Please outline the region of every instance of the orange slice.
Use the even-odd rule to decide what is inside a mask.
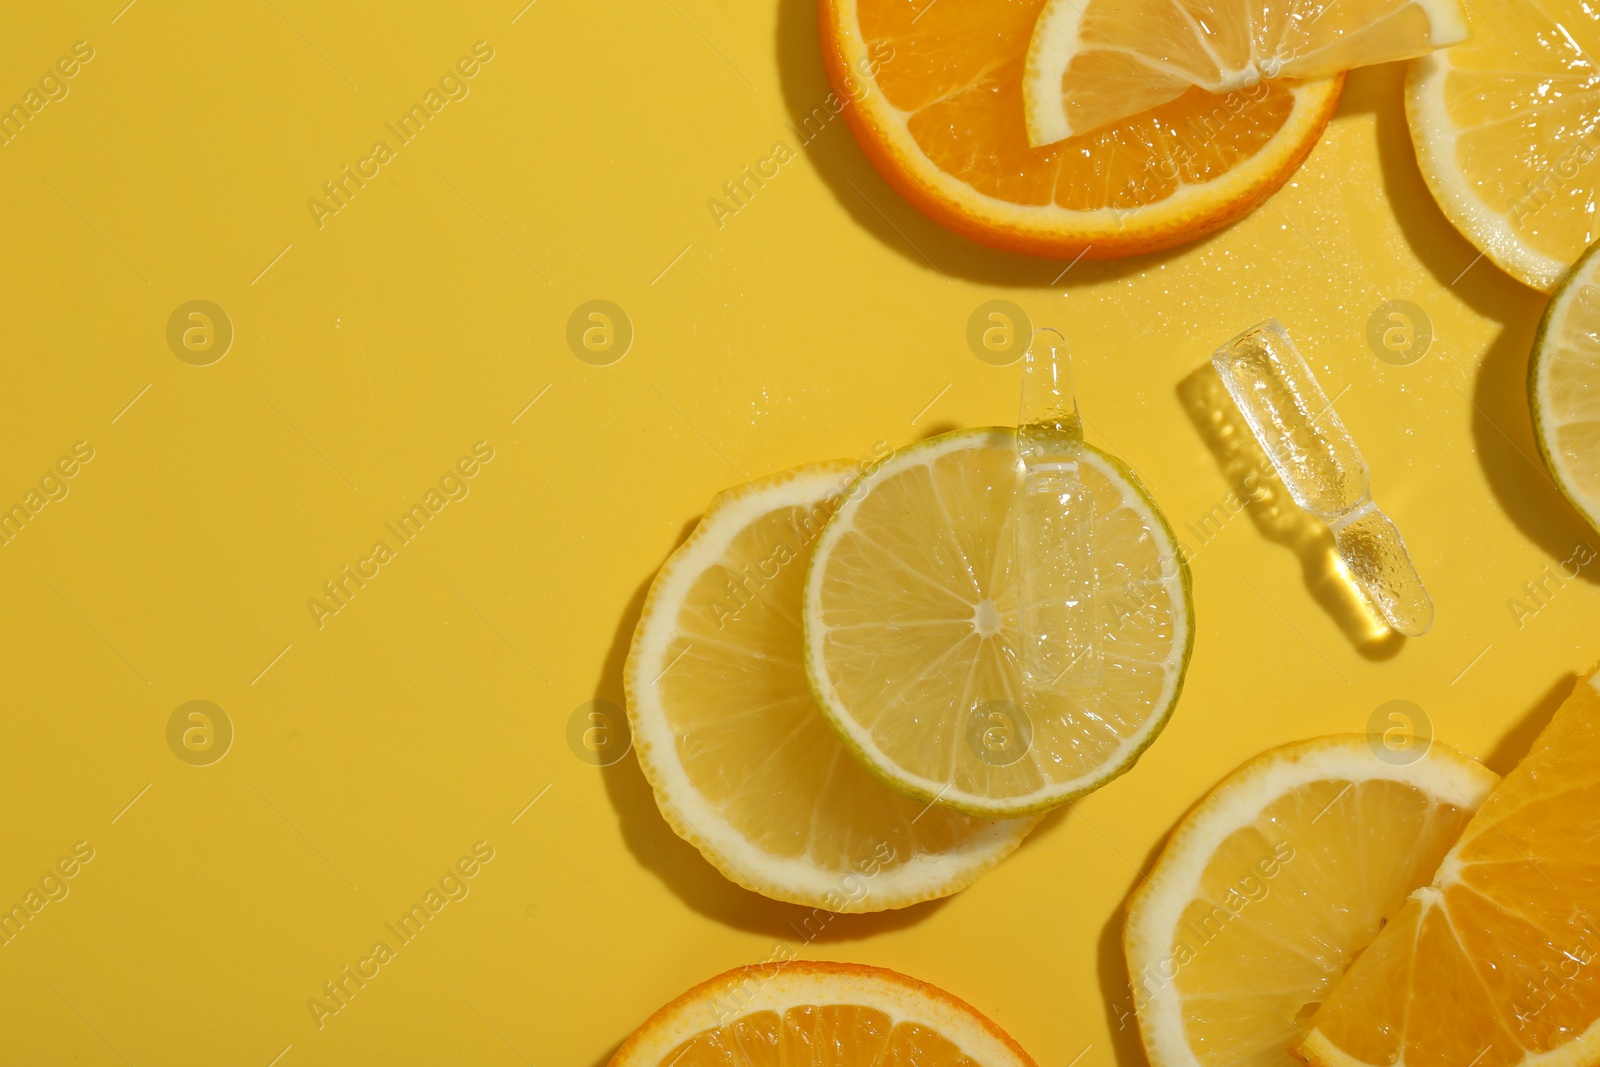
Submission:
[[[1297,1055],[1318,1067],[1403,1064],[1407,1067],[1579,1067],[1600,1063],[1600,692],[1594,675],[1580,683],[1521,763],[1488,798],[1445,858],[1431,885],[1415,892],[1315,1014]]]
[[[928,984],[885,969],[849,964],[781,960],[732,970],[691,989],[655,1013],[617,1051],[609,1067],[929,1067],[1035,1067],[1033,1060],[998,1026],[961,1000]]]
[[[1243,216],[1283,184],[1309,154],[1336,107],[1345,76],[1305,82],[1264,82],[1220,95],[1197,87],[1131,118],[1042,148],[1029,145],[1022,84],[1030,40],[1046,0],[820,0],[822,47],[829,76],[853,131],[873,164],[898,191],[936,221],[977,241],[1006,250],[1045,256],[1107,258],[1157,250],[1195,239]]]

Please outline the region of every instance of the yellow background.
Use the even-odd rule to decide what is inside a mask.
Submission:
[[[80,839],[96,855],[0,954],[0,1063],[523,1063],[595,1067],[649,1012],[694,982],[787,945],[803,956],[883,963],[946,987],[992,1014],[1044,1065],[1138,1065],[1116,951],[1120,903],[1174,819],[1225,772],[1269,744],[1361,728],[1385,700],[1416,701],[1442,737],[1505,768],[1576,672],[1596,660],[1592,574],[1571,582],[1519,627],[1507,600],[1595,535],[1555,493],[1536,461],[1524,398],[1526,355],[1544,299],[1500,274],[1449,228],[1421,185],[1403,121],[1397,67],[1357,72],[1321,145],[1287,189],[1226,233],[1168,255],[1072,268],[985,251],[924,222],[873,173],[840,122],[803,147],[785,123],[824,100],[811,0],[476,3],[331,8],[298,0],[10,5],[0,19],[0,104],[17,101],[80,39],[95,56],[0,154],[0,504],[20,502],[57,458],[87,440],[96,455],[0,554],[4,700],[0,904],[17,901]],[[1177,716],[1133,772],[1047,823],[1013,858],[959,897],[888,916],[839,918],[812,944],[789,925],[800,913],[731,887],[663,825],[632,759],[599,771],[568,749],[567,719],[586,700],[620,700],[620,667],[646,582],[712,493],[747,476],[1015,417],[1019,369],[981,363],[963,336],[974,307],[1003,296],[1069,335],[1091,438],[1137,466],[1180,534],[1230,492],[1176,389],[1221,340],[1271,314],[1294,329],[1371,464],[1377,499],[1401,525],[1439,610],[1427,637],[1368,651],[1293,551],[1238,514],[1192,560],[1200,631]],[[319,1031],[306,1004],[479,840],[496,850],[470,888]],[[306,605],[479,440],[496,450],[470,487],[320,630]],[[320,230],[306,204],[481,39],[495,50],[469,87]],[[1420,364],[1381,364],[1363,339],[1369,314],[1391,297],[1422,305],[1439,336]],[[595,368],[567,349],[568,314],[596,297],[624,307],[637,336],[623,361]],[[185,765],[166,744],[168,716],[191,699],[215,701],[234,723],[232,751],[212,766]],[[220,363],[191,367],[166,346],[167,317],[192,298],[225,308],[236,337]],[[719,229],[706,201],[780,141],[797,156]]]

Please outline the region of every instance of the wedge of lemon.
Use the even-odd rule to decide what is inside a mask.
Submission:
[[[1550,292],[1586,247],[1600,236],[1594,205],[1600,186],[1593,163],[1600,150],[1600,28],[1591,7],[1573,0],[1474,0],[1468,7],[1472,39],[1413,62],[1407,78],[1407,115],[1422,174],[1447,218],[1482,252],[1512,276],[1537,289]]]
[[[730,880],[770,897],[836,912],[877,911],[951,894],[969,884],[1017,847],[1036,820],[987,821],[917,803],[884,787],[860,766],[826,723],[812,699],[802,662],[801,607],[803,583],[813,544],[859,468],[840,461],[803,467],[724,492],[714,499],[690,538],[666,561],[649,591],[625,667],[625,687],[635,752],[665,820]]]
[[[1290,1047],[1328,992],[1431,874],[1498,780],[1492,771],[1440,744],[1395,754],[1377,738],[1357,735],[1317,739],[1266,752],[1225,779],[1180,822],[1153,870],[1129,903],[1125,945],[1140,1030],[1152,1067],[1291,1067]]]
[[[1441,1067],[1472,1064],[1476,1067],[1590,1067],[1600,1062],[1600,878],[1600,695],[1593,675],[1581,681],[1521,762],[1481,805],[1428,884],[1410,897],[1311,1019],[1297,1054],[1316,1067]]]
[[[1538,332],[1530,362],[1529,389],[1531,412],[1538,446],[1557,486],[1592,525],[1600,530],[1600,243],[1584,254],[1551,299]]]
[[[1047,0],[1035,25],[1027,54],[1023,91],[1030,142],[1038,146],[1090,132],[1163,105],[1196,88],[1219,99],[1214,109],[1198,116],[1207,141],[1231,138],[1238,114],[1266,92],[1265,80],[1298,82],[1328,78],[1355,67],[1415,57],[1467,38],[1470,29],[1460,0],[1299,0],[1290,4],[1265,0]]]
[[[992,818],[1042,811],[1097,787],[1130,767],[1163,727],[1179,695],[1192,646],[1193,623],[1188,574],[1166,520],[1132,472],[1111,456],[1085,445],[1079,466],[1086,496],[1094,503],[1095,670],[1065,672],[1058,686],[1042,694],[1024,694],[1019,683],[1019,595],[1013,561],[1012,513],[1019,466],[1013,429],[980,429],[954,432],[901,449],[873,466],[853,487],[818,540],[805,592],[806,668],[819,704],[844,741],[884,782],[921,801]]]
[[[992,1021],[956,997],[928,984],[880,967],[778,958],[766,964],[735,969],[700,984],[659,1010],[622,1044],[610,1062],[610,1067],[960,1067],[1036,1067],[1025,1051]]]

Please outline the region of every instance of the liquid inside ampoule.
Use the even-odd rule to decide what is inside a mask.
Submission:
[[[1372,501],[1368,464],[1283,325],[1270,319],[1223,345],[1213,356],[1214,367],[1293,498],[1301,507],[1329,523],[1337,553],[1351,577],[1393,630],[1410,637],[1422,634],[1432,626],[1434,608],[1397,527]]]
[[[1064,682],[1084,683],[1099,669],[1096,636],[1096,578],[1093,547],[1094,506],[1082,480],[1083,437],[1063,338],[1055,330],[1039,330],[1024,360],[1022,408],[1018,427],[1019,481],[1014,513],[1019,596],[1020,670],[1028,694],[1059,688]]]

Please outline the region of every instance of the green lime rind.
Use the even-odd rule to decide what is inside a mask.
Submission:
[[[1012,798],[973,799],[932,788],[899,772],[893,765],[873,757],[859,742],[846,723],[847,713],[827,699],[820,648],[823,635],[813,620],[821,614],[813,608],[819,589],[821,546],[829,540],[829,532],[846,508],[838,509],[818,538],[818,548],[807,567],[805,608],[802,613],[807,681],[816,705],[842,742],[872,775],[893,790],[919,800],[980,818],[1017,818],[1046,812],[1090,793],[1129,771],[1167,726],[1180,698],[1192,656],[1196,629],[1192,577],[1171,524],[1140,477],[1120,458],[1086,443],[1082,446],[1104,461],[1153,515],[1166,542],[1164,554],[1178,562],[1185,633],[1172,690],[1165,704],[1153,710],[1148,731],[1137,747],[1116,763],[1106,765],[1076,787]],[[937,450],[959,438],[979,439],[1014,438],[1014,427],[985,427],[952,431],[909,445],[883,458],[862,472],[845,494],[847,499],[866,485],[888,464],[898,463],[923,451]]]
[[[1573,297],[1582,285],[1590,283],[1594,274],[1600,273],[1600,242],[1595,242],[1581,255],[1554,291],[1537,330],[1531,353],[1527,386],[1531,419],[1537,448],[1558,489],[1591,526],[1600,531],[1600,515],[1592,504],[1583,499],[1564,463],[1560,461],[1547,436],[1540,384],[1552,360],[1558,357],[1564,347],[1564,334],[1554,329],[1565,313]]]

